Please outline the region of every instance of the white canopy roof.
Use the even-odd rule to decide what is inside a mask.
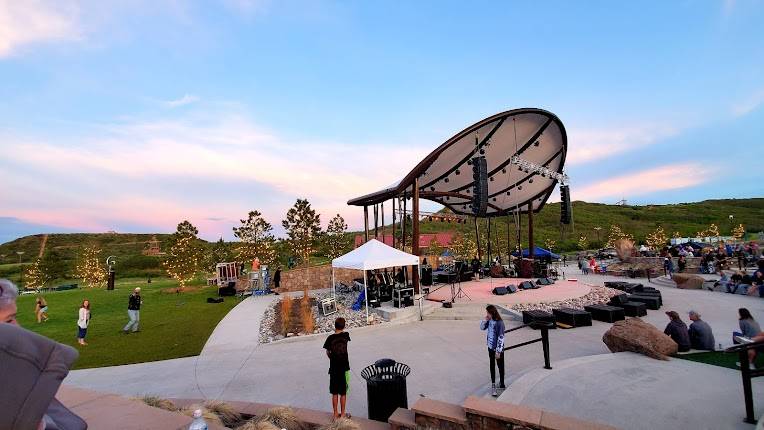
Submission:
[[[332,267],[362,270],[369,270],[399,266],[404,266],[419,265],[419,257],[399,250],[389,246],[375,239],[372,239],[354,250],[344,255],[332,260]]]

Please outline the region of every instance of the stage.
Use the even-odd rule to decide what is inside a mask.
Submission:
[[[559,280],[551,285],[541,286],[537,289],[519,291],[515,293],[503,295],[492,295],[493,288],[511,284],[518,285],[524,281],[533,281],[537,279],[509,278],[488,278],[477,281],[461,282],[461,289],[469,298],[463,296],[455,299],[456,303],[490,303],[507,305],[543,303],[554,302],[578,298],[590,293],[591,289],[589,285],[571,280]],[[427,300],[439,302],[444,301],[451,301],[451,284],[438,284],[432,286]],[[455,290],[458,290],[459,284],[455,284]]]

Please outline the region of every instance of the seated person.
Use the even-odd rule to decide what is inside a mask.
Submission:
[[[667,311],[666,313],[670,320],[664,331],[664,333],[677,343],[679,352],[688,352],[691,346],[689,334],[686,324],[682,321],[677,312],[673,311]]]
[[[752,286],[758,287],[758,292],[760,297],[764,297],[764,270],[760,269],[755,272],[751,278]]]
[[[689,319],[693,321],[690,325],[688,332],[690,338],[691,348],[699,350],[706,350],[713,351],[715,348],[715,340],[710,325],[701,319],[701,315],[692,309],[689,313]]]

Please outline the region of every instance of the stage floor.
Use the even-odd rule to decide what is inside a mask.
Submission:
[[[511,278],[491,278],[478,281],[461,282],[461,289],[470,299],[463,297],[456,299],[456,303],[487,303],[509,304],[541,303],[561,301],[580,297],[589,293],[591,289],[589,285],[580,282],[567,280],[558,280],[554,284],[541,287],[537,289],[519,291],[515,293],[501,296],[492,294],[492,288],[511,284],[518,285],[524,281],[535,281],[535,279]],[[451,301],[451,289],[450,284],[439,284],[430,288],[432,293],[428,295],[428,300],[440,302],[445,300]],[[442,286],[437,292],[435,289]],[[455,284],[457,289],[459,284]]]

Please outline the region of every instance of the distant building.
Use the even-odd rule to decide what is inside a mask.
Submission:
[[[152,236],[151,240],[148,241],[146,246],[142,253],[148,256],[155,256],[164,255],[161,251],[159,242],[156,237],[157,236]]]

